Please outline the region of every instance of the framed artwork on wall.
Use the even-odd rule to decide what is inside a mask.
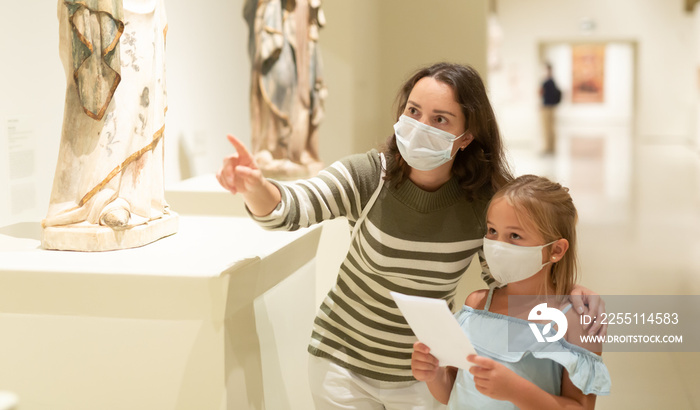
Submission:
[[[605,54],[606,44],[582,44],[572,46],[572,103],[600,103],[604,102],[604,78]]]

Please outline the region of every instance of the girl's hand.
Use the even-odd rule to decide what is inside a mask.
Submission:
[[[497,400],[509,400],[516,392],[515,386],[521,377],[500,363],[488,358],[472,354],[467,357],[467,361],[476,364],[468,370],[474,377],[475,384],[478,391],[483,394]]]
[[[253,158],[245,146],[237,139],[231,135],[227,135],[228,140],[233,145],[237,152],[224,158],[222,167],[217,173],[217,179],[224,188],[235,194],[238,193],[244,194],[253,193],[263,187],[265,181],[263,176]]]
[[[413,344],[414,350],[412,354],[411,367],[413,375],[418,381],[422,381],[429,382],[435,380],[439,374],[440,367],[439,366],[439,360],[430,354],[430,348],[421,342],[417,342]]]
[[[580,315],[585,314],[598,319],[592,322],[588,329],[588,335],[595,335],[606,336],[608,327],[607,323],[602,324],[605,311],[605,302],[598,294],[580,285],[576,285],[572,291],[570,297],[573,307]]]

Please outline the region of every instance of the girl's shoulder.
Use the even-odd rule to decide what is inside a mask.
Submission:
[[[474,309],[484,310],[485,305],[488,297],[489,289],[481,289],[475,291],[468,295],[464,304]]]

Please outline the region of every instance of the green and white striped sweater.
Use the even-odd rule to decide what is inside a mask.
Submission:
[[[406,294],[445,299],[453,306],[457,284],[474,256],[478,254],[484,268],[482,275],[487,283],[493,282],[484,263],[481,249],[485,228],[486,201],[469,201],[454,177],[434,193],[423,191],[408,180],[397,188],[392,183],[385,183],[353,241],[340,269],[335,286],[331,289],[320,308],[315,320],[309,353],[327,358],[359,374],[382,381],[413,381],[410,365],[412,346],[416,339],[388,292],[395,291]],[[282,201],[269,216],[253,218],[267,229],[293,230],[338,217],[347,217],[352,228],[379,184],[381,169],[379,153],[374,149],[368,153],[353,155],[333,164],[313,178],[287,183],[273,182],[281,189]]]

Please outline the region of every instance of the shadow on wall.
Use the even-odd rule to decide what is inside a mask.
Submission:
[[[24,239],[41,240],[41,224],[38,222],[20,222],[22,223],[17,223],[0,228],[0,234],[20,239]]]

